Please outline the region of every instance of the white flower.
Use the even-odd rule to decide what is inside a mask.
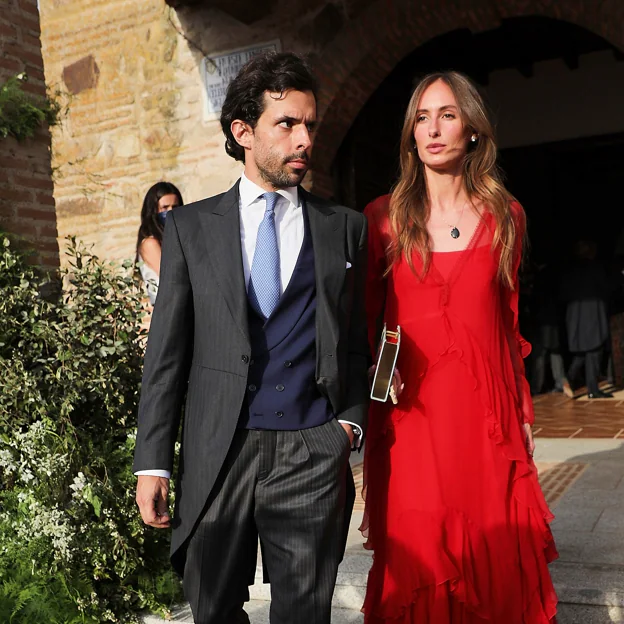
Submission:
[[[78,475],[74,479],[72,485],[70,485],[70,489],[76,494],[80,494],[87,484],[84,473],[79,471]]]
[[[73,556],[72,540],[74,534],[68,516],[56,507],[46,508],[40,502],[33,500],[29,503],[30,518],[25,518],[14,524],[14,528],[19,539],[26,543],[42,537],[48,538],[52,544],[56,559],[67,562],[71,560]]]

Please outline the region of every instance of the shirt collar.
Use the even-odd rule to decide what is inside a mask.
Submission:
[[[268,192],[247,178],[243,172],[241,178],[239,188],[241,207],[243,209],[249,206],[257,200],[261,195]],[[277,193],[284,198],[295,207],[299,207],[299,199],[298,186],[277,190]]]

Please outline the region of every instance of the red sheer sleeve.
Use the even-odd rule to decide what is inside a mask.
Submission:
[[[387,281],[385,274],[387,267],[386,249],[388,244],[389,236],[388,208],[390,195],[386,195],[378,198],[367,205],[364,211],[368,221],[368,265],[366,303],[368,322],[368,334],[371,353],[375,356],[377,352],[379,339],[381,332],[386,296],[386,285]]]
[[[511,208],[516,227],[516,236],[513,263],[513,276],[514,288],[504,287],[503,298],[503,313],[506,331],[513,365],[518,401],[521,411],[523,423],[534,424],[534,414],[529,385],[525,375],[524,359],[531,353],[531,345],[521,335],[519,329],[519,285],[518,272],[522,258],[523,242],[526,226],[526,217],[522,207],[518,202],[513,202]]]
[[[389,200],[390,196],[386,195],[378,198],[366,206],[364,213],[368,221],[368,261],[366,295],[366,308],[368,324],[368,335],[371,353],[376,358],[385,309],[387,290],[387,278],[385,274],[388,265],[386,252],[390,239],[390,228],[388,214]],[[369,417],[368,441],[365,447],[365,454],[363,475],[362,498],[366,500],[368,477],[368,471],[370,464],[369,454],[375,443],[375,419],[373,414]],[[367,506],[364,512],[360,530],[367,539],[364,548],[372,550],[372,545],[368,530],[369,526],[369,511]]]

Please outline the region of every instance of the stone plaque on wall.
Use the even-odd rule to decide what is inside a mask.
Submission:
[[[279,39],[271,42],[259,44],[221,54],[208,56],[203,59],[202,66],[202,72],[206,94],[207,112],[211,116],[220,112],[224,101],[228,85],[245,63],[256,55],[269,51],[281,51],[281,44]]]

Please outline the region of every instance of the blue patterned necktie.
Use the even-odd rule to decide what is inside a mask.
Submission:
[[[264,217],[258,229],[255,251],[253,258],[248,289],[249,300],[254,309],[265,318],[269,317],[279,302],[281,286],[280,273],[280,260],[275,223],[275,208],[280,195],[275,192],[270,192],[263,195],[266,201],[266,207]]]

